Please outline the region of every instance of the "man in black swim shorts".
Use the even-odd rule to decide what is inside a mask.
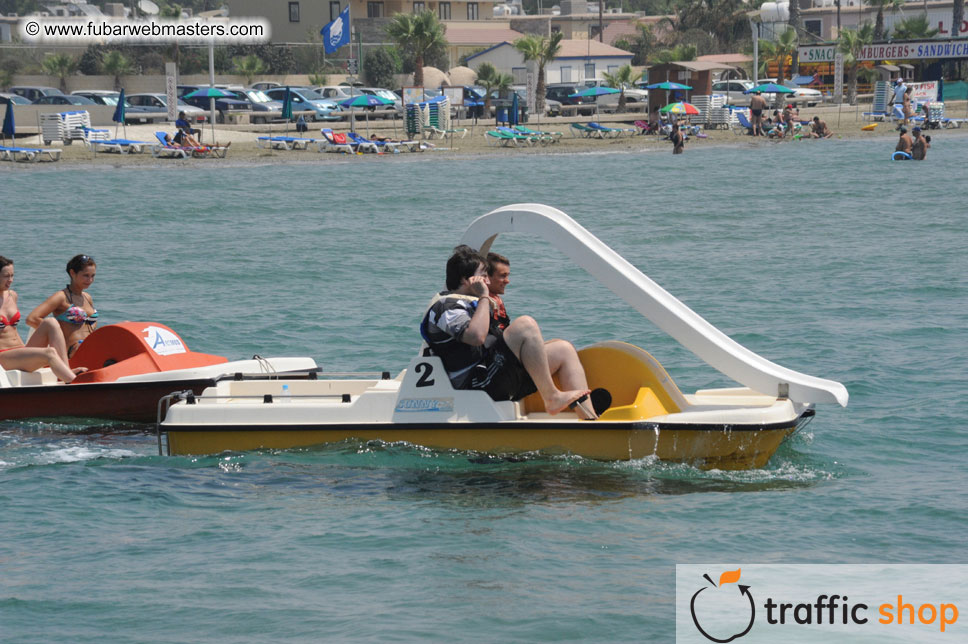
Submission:
[[[763,134],[762,123],[762,111],[768,107],[766,100],[761,96],[760,92],[754,92],[750,100],[751,121],[752,129],[752,135],[757,136]]]
[[[477,251],[467,246],[458,246],[447,263],[446,278],[447,289],[435,296],[421,324],[421,332],[432,353],[440,357],[454,388],[484,390],[496,400],[518,400],[536,391],[540,394],[547,411],[553,415],[563,411],[590,393],[583,368],[572,343],[557,339],[545,342],[536,321],[529,316],[519,316],[502,331],[492,318],[487,275],[488,263]],[[590,404],[579,402],[574,408],[580,418],[593,419],[597,417]],[[562,389],[555,384],[553,376],[557,377]]]

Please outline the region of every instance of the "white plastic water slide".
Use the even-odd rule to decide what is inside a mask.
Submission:
[[[562,211],[544,204],[511,204],[497,209],[474,220],[465,232],[461,242],[486,253],[499,233],[518,232],[537,235],[550,242],[581,267],[677,341],[711,366],[737,382],[758,392],[773,395],[787,395],[792,401],[802,403],[837,403],[846,407],[849,394],[842,383],[800,373],[771,362],[737,343],[686,306]]]

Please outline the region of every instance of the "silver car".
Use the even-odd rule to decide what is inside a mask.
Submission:
[[[162,111],[167,112],[167,95],[163,93],[137,93],[126,96],[127,100],[131,105],[155,109],[157,111]],[[207,111],[189,104],[181,99],[177,99],[177,112],[184,111],[190,122],[198,123],[206,120]]]

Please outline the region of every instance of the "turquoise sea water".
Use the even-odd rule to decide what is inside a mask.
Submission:
[[[154,436],[135,426],[0,422],[0,640],[13,642],[388,641],[413,642],[672,641],[675,563],[964,562],[966,419],[968,275],[964,152],[968,139],[941,132],[926,163],[891,163],[889,140],[689,148],[686,154],[646,153],[479,158],[397,157],[308,165],[122,169],[6,168],[0,171],[1,253],[16,260],[16,285],[24,314],[64,283],[66,259],[83,251],[99,262],[93,295],[103,321],[158,320],[176,329],[193,349],[239,358],[253,355],[312,355],[327,370],[400,370],[419,345],[416,327],[428,296],[441,287],[447,254],[471,219],[508,202],[541,202],[560,207],[684,302],[741,343],[784,366],[844,382],[851,395],[849,407],[821,406],[812,425],[783,445],[765,469],[727,474],[653,462],[605,463],[538,457],[522,462],[470,463],[466,454],[351,443],[315,449],[179,458],[157,456]],[[652,351],[684,390],[732,384],[675,344],[542,241],[507,236],[494,248],[513,259],[508,310],[535,315],[547,333],[582,345],[605,339],[624,339]]]

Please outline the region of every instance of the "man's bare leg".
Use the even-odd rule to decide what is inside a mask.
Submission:
[[[579,389],[559,390],[554,384],[548,352],[539,328],[534,319],[528,316],[522,316],[515,319],[504,332],[504,340],[513,353],[517,356],[534,382],[548,412],[553,415],[559,413],[582,396],[589,393],[587,387]],[[560,359],[561,349],[554,349],[556,357]],[[573,377],[569,371],[569,377]]]
[[[574,346],[570,342],[559,339],[551,339],[544,344],[548,358],[549,369],[552,374],[557,377],[562,388],[566,390],[580,390],[585,391],[589,389],[585,372]],[[576,413],[583,419],[597,419],[590,399],[576,405]]]

